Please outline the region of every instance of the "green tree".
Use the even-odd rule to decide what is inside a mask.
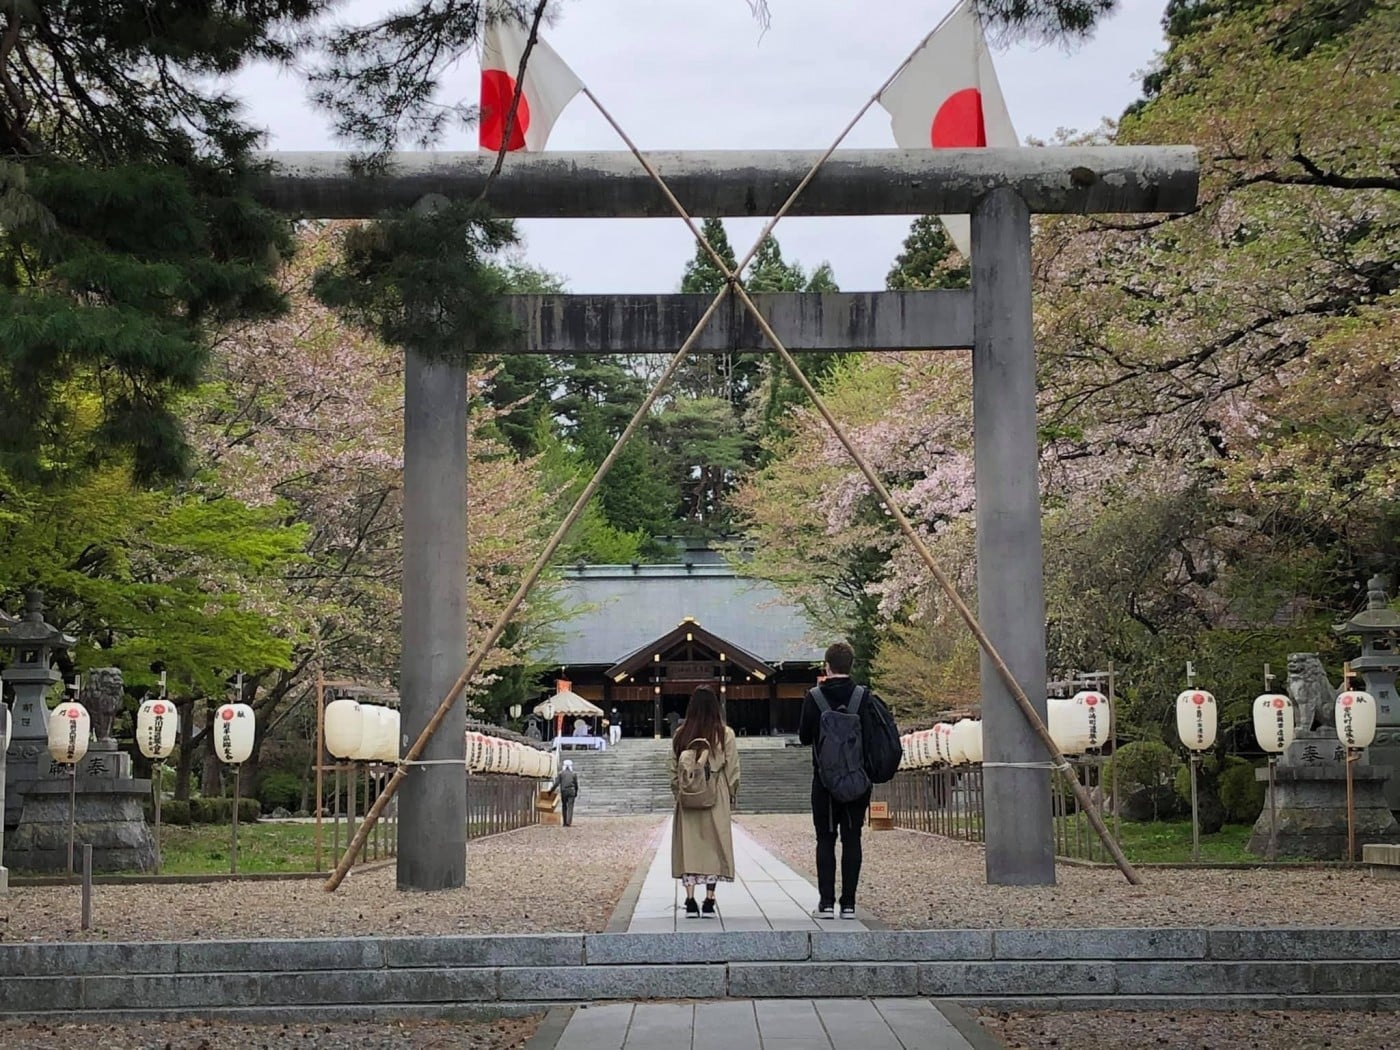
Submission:
[[[967,288],[970,283],[970,267],[957,251],[938,217],[930,214],[915,219],[892,268],[885,279],[888,290],[915,290],[949,288]]]
[[[173,401],[197,384],[213,338],[229,325],[274,315],[284,306],[270,279],[289,244],[286,223],[252,201],[242,179],[258,133],[239,118],[236,102],[218,87],[219,79],[255,59],[289,60],[294,50],[286,41],[324,6],[315,0],[277,0],[256,4],[189,4],[183,0],[153,0],[136,6],[89,0],[52,4],[19,1],[3,5],[0,57],[0,343],[0,460],[14,476],[38,478],[102,462],[120,463],[142,479],[180,475],[190,460]]]

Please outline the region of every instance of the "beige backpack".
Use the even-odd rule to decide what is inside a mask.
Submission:
[[[723,763],[722,753],[717,760],[710,742],[696,738],[678,757],[678,799],[682,809],[709,809],[716,805],[718,797],[719,768]]]

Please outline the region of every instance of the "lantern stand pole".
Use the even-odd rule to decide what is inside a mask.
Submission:
[[[1279,760],[1277,754],[1269,754],[1268,759],[1268,772],[1269,778],[1268,785],[1270,809],[1270,836],[1265,858],[1271,861],[1277,859],[1277,808],[1275,786],[1275,771]]]
[[[316,684],[316,746],[315,759],[315,830],[314,834],[316,871],[322,871],[322,856],[323,836],[322,819],[324,772],[324,675],[322,669],[318,669]]]
[[[347,840],[348,843],[355,838],[356,827],[355,823],[357,807],[356,792],[358,778],[355,764],[352,760],[347,766],[346,781]],[[350,861],[352,865],[358,861],[358,850],[351,854]]]
[[[231,874],[237,874],[237,861],[240,781],[241,777],[241,764],[234,764],[233,768],[235,777],[232,812],[231,831]]]
[[[332,768],[334,776],[332,802],[333,814],[333,852],[339,855],[340,833],[340,786],[341,764],[337,761]]]
[[[1111,742],[1110,794],[1112,799],[1115,839],[1121,843],[1122,839],[1121,826],[1121,808],[1118,790],[1118,766],[1116,761],[1118,720],[1116,715],[1115,684],[1115,671],[1113,662],[1109,661],[1107,675],[1107,686],[1111,723]]]
[[[1348,841],[1347,862],[1355,861],[1355,832],[1353,782],[1353,765],[1359,759],[1361,751],[1348,747],[1345,761],[1346,771],[1346,788]]]
[[[158,760],[155,766],[156,780],[155,778],[154,821],[155,874],[160,875],[162,863],[161,854],[161,807],[163,760]]]
[[[67,864],[67,870],[69,877],[75,874],[74,862],[75,840],[76,831],[75,826],[76,763],[69,763],[70,784],[69,803],[69,818],[70,830],[68,843]]]
[[[1190,780],[1191,788],[1192,820],[1193,862],[1198,863],[1200,859],[1198,801],[1197,778],[1197,770],[1200,760],[1199,754],[1193,751],[1190,758]]]

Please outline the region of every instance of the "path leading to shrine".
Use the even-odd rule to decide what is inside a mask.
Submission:
[[[983,1033],[966,1013],[948,1006],[957,1023],[929,999],[826,998],[819,999],[735,1000],[668,1003],[617,1003],[574,1009],[565,1021],[561,1015],[532,1041],[530,1050],[635,1050],[662,1047],[679,1050],[969,1050],[1003,1045]],[[690,918],[684,913],[684,892],[671,873],[671,819],[666,818],[645,875],[621,901],[610,927],[643,934],[688,933],[733,934],[736,947],[743,934],[758,931],[863,931],[879,925],[866,914],[865,920],[815,919],[816,887],[736,825],[734,829],[735,881],[717,887],[718,913],[714,918]],[[691,991],[679,980],[673,994],[685,1000]],[[978,1041],[970,1042],[957,1025]],[[676,964],[689,961],[678,954]]]

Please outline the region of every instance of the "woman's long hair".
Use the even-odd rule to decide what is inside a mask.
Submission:
[[[707,686],[699,686],[694,692],[688,703],[684,721],[677,729],[673,737],[673,750],[677,757],[697,739],[706,741],[717,751],[723,749],[726,725],[722,707],[715,691]]]

